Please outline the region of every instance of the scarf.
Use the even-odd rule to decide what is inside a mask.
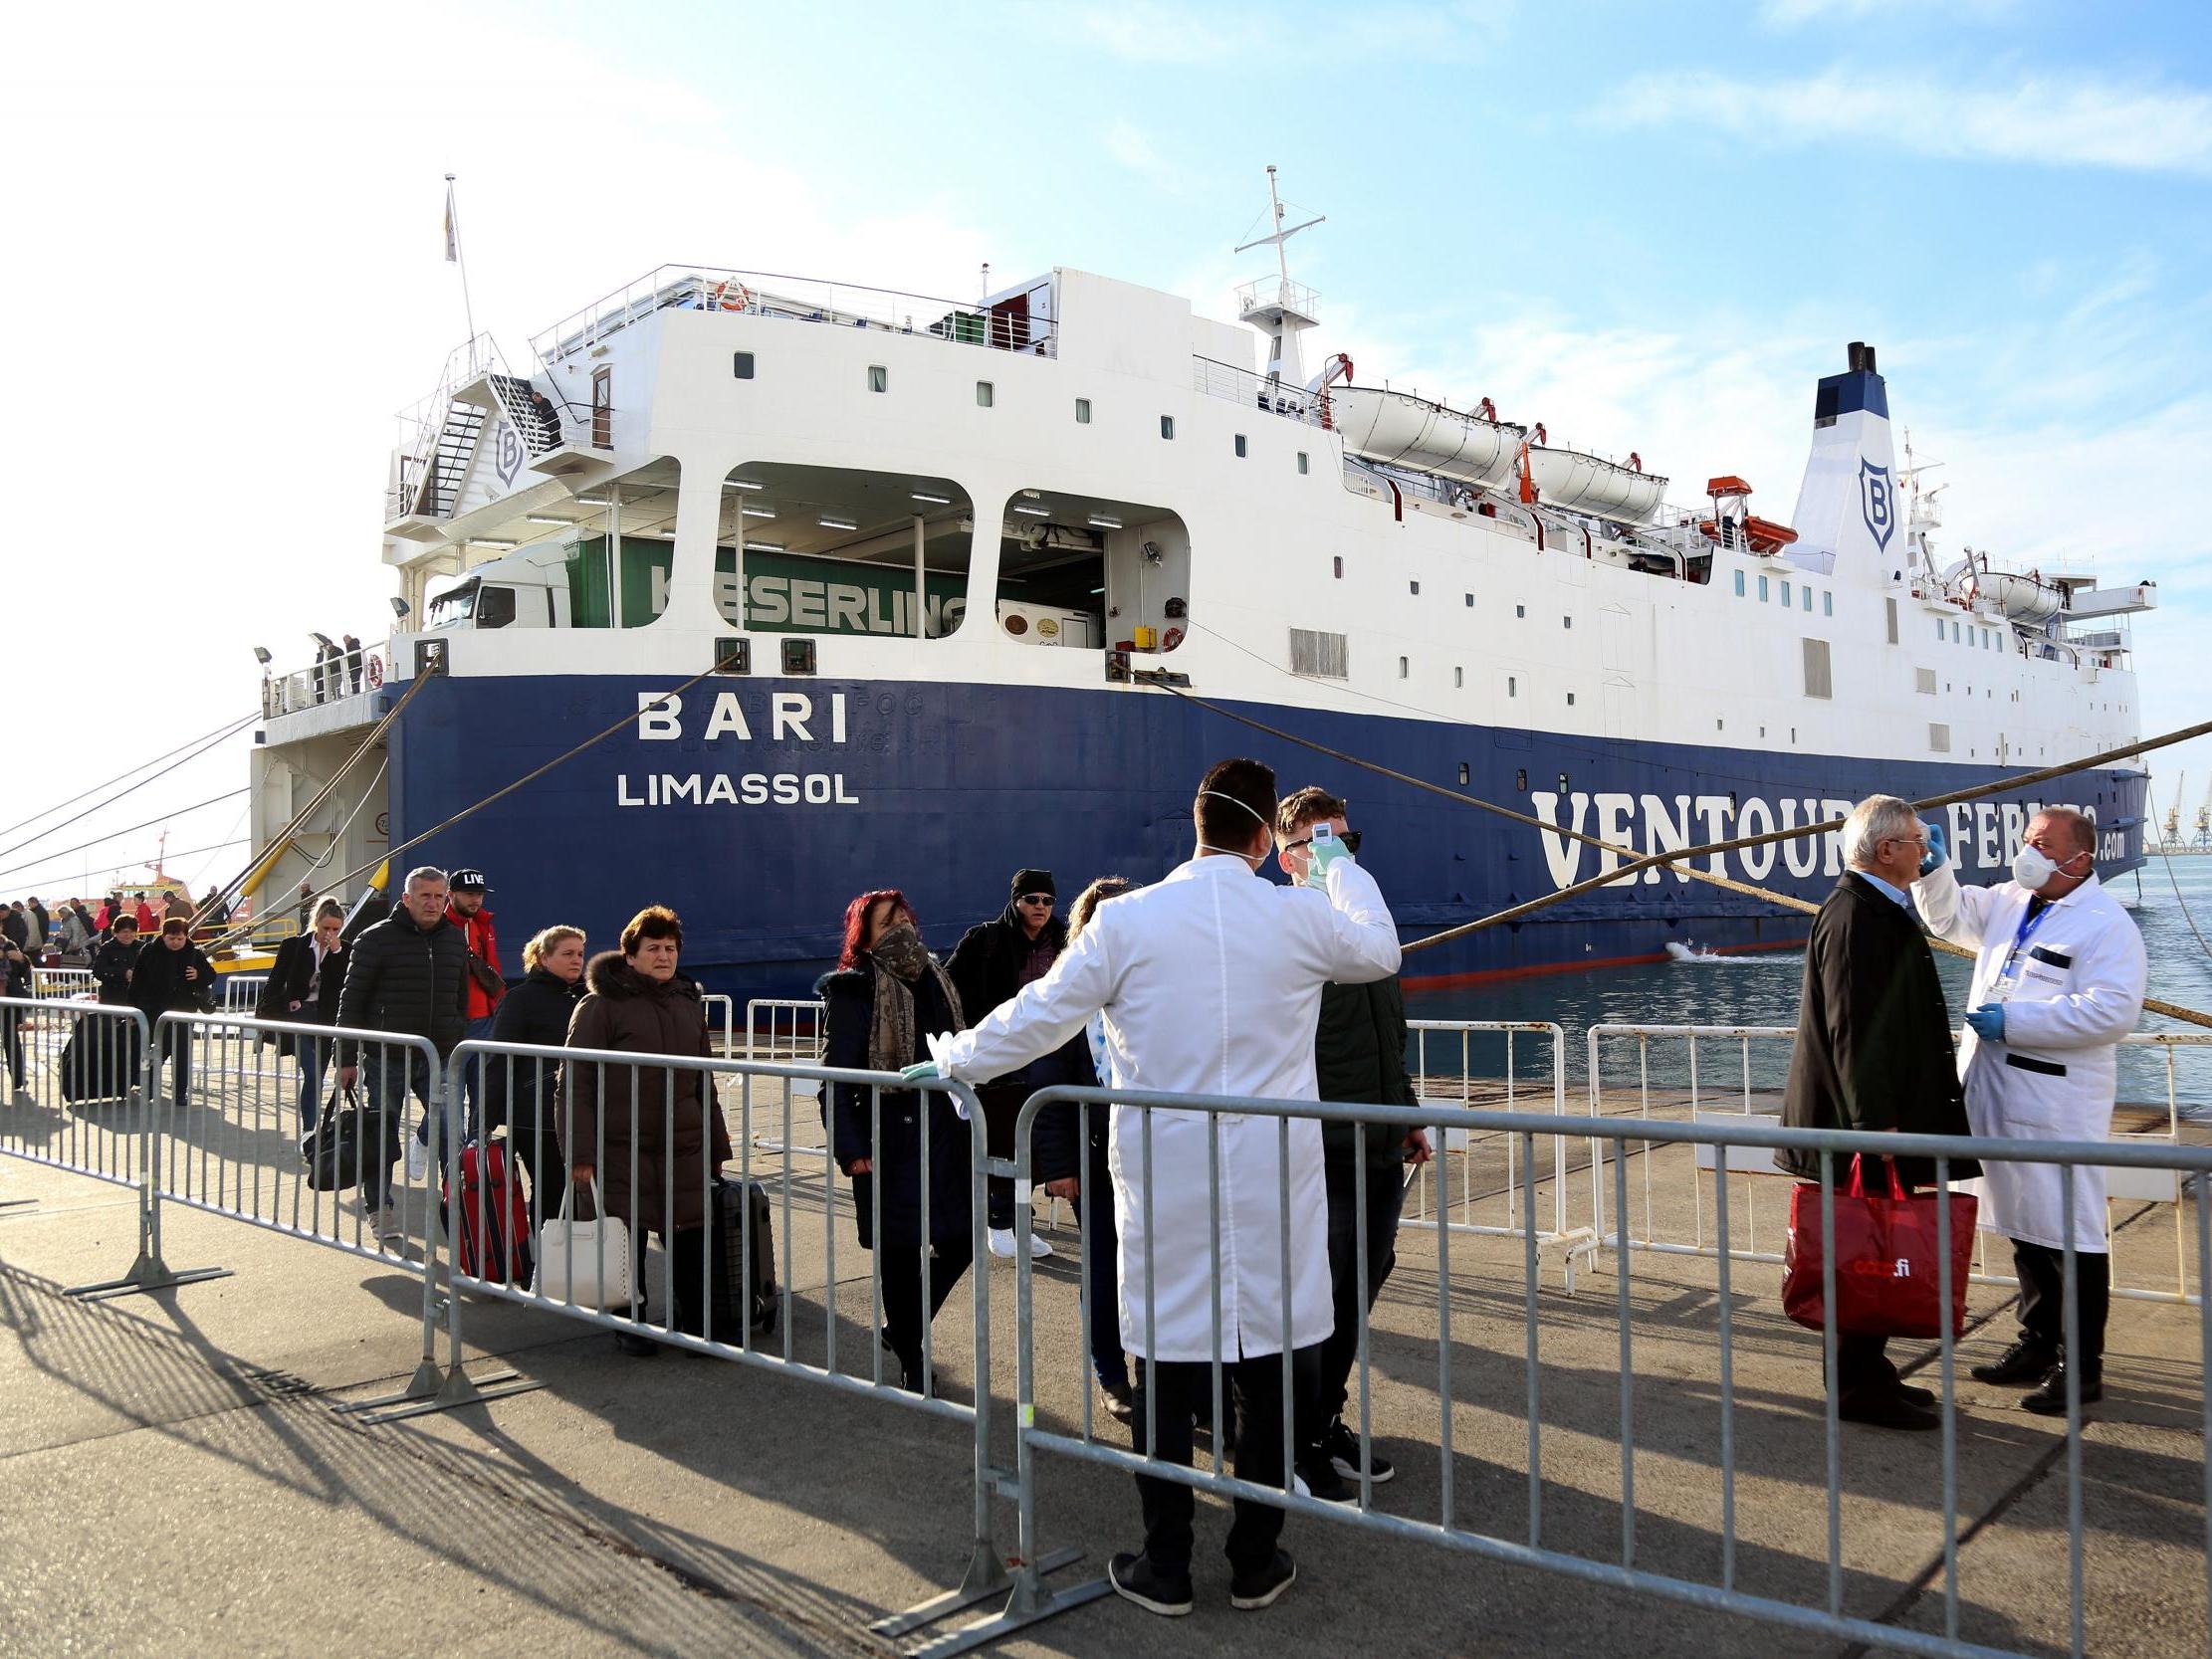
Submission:
[[[869,1068],[894,1073],[915,1062],[921,1053],[913,986],[925,971],[932,972],[944,997],[956,1030],[966,1026],[957,990],[911,925],[902,923],[888,931],[869,953],[877,966],[869,1050]]]

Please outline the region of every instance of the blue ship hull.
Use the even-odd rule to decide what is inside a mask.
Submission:
[[[1227,754],[1253,755],[1275,766],[1283,790],[1314,782],[1349,798],[1363,848],[1409,942],[1600,873],[1596,852],[1269,737],[1162,692],[949,684],[729,679],[702,683],[659,737],[624,730],[401,857],[399,864],[477,865],[488,871],[510,974],[525,937],[554,922],[582,926],[601,949],[639,907],[665,903],[684,919],[686,966],[712,988],[743,996],[803,994],[835,957],[846,901],[869,887],[903,888],[941,952],[970,925],[1000,912],[1016,868],[1052,869],[1064,904],[1097,874],[1155,880],[1191,854],[1191,795],[1206,766]],[[1681,814],[1691,844],[1816,820],[1823,805],[1883,791],[1924,799],[2006,776],[1991,765],[1897,762],[1546,734],[1435,722],[1246,705],[1238,711],[1309,739],[1455,790],[1610,838],[1601,797],[1647,797]],[[441,678],[410,705],[392,738],[389,796],[393,844],[417,835],[637,709],[642,686],[626,677]],[[1670,938],[1723,948],[1784,947],[1803,940],[1806,918],[1699,882],[1663,876],[1605,888],[1407,958],[1408,983],[1447,983],[1658,958]],[[2107,879],[2142,862],[2142,775],[2100,769],[1958,810],[1953,836],[1966,882],[2000,880],[2011,853],[2006,812],[2063,800],[2093,811],[2101,826],[2100,871]],[[1818,902],[1834,884],[1834,852],[1808,842],[1725,864],[1727,874]],[[775,726],[777,696],[807,700],[802,713]],[[1637,847],[1648,845],[1646,819],[1624,820]]]

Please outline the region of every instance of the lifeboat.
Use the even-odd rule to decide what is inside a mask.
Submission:
[[[1667,479],[1583,453],[1531,444],[1527,449],[1529,479],[1543,504],[1619,521],[1648,522],[1661,506]]]
[[[2009,621],[2032,624],[2045,622],[2058,615],[2065,607],[2065,597],[2062,590],[2031,575],[2008,572],[1970,571],[1957,584],[1956,592],[1960,598],[1970,604],[1978,600],[1994,601]]]
[[[1798,540],[1798,532],[1786,525],[1754,516],[1747,516],[1739,521],[1737,526],[1745,544],[1752,552],[1765,556],[1772,556]],[[1700,529],[1712,541],[1725,544],[1721,525],[1712,518],[1700,520]]]
[[[1511,475],[1525,429],[1461,412],[1402,392],[1346,385],[1328,392],[1334,423],[1351,452],[1365,459],[1399,465],[1460,481],[1483,485],[1499,485]]]

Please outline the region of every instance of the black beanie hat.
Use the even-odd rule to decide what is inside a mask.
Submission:
[[[1056,896],[1056,889],[1052,875],[1049,871],[1037,869],[1024,869],[1013,875],[1010,891],[1012,897],[1017,899],[1024,894],[1039,893]]]

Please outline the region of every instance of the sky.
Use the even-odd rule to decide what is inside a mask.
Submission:
[[[394,585],[377,540],[394,412],[426,394],[472,319],[523,360],[530,335],[661,263],[701,262],[962,297],[1059,264],[1175,291],[1217,317],[1264,261],[1230,253],[1259,216],[1270,162],[1288,199],[1327,222],[1292,242],[1293,274],[1322,296],[1311,357],[1342,349],[1373,380],[1545,421],[1555,442],[1643,458],[1690,502],[1713,473],[1741,473],[1766,516],[1787,517],[1804,463],[1812,386],[1857,338],[1878,344],[1895,416],[1947,488],[1945,546],[1989,548],[1998,562],[2160,582],[2161,609],[2134,624],[2146,734],[2212,717],[2212,535],[2201,500],[2212,442],[2212,13],[2196,3],[2062,5],[2052,0],[1743,0],[1739,3],[1264,5],[629,5],[149,6],[127,3],[19,17],[0,68],[0,315],[12,319],[0,451],[22,464],[0,595],[12,716],[0,790],[0,894],[70,891],[150,858],[165,826],[173,871],[201,886],[241,867],[249,727],[118,801],[98,785],[253,711],[256,644],[303,668],[311,629],[381,637]],[[2212,785],[2212,740],[2155,760],[2156,800]],[[441,244],[445,173],[458,181],[470,307]]]

